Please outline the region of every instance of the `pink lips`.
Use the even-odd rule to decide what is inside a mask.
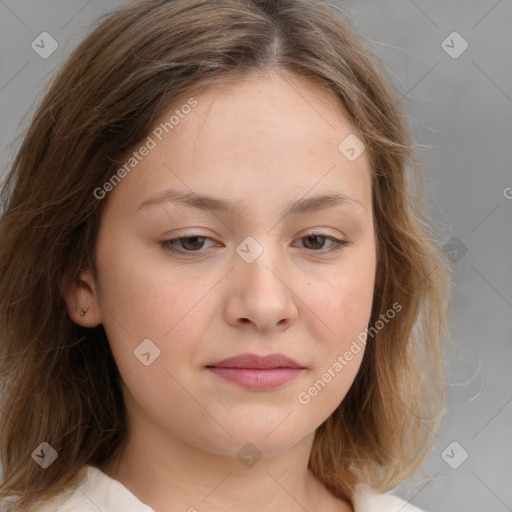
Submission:
[[[304,369],[299,363],[281,354],[272,354],[265,356],[260,356],[252,354],[243,354],[207,366],[208,370],[220,377],[235,383],[242,387],[257,390],[265,390],[275,388],[297,377]]]

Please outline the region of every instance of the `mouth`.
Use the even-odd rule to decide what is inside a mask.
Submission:
[[[281,354],[273,354],[262,356],[251,354],[243,354],[241,355],[226,359],[206,366],[209,371],[218,377],[231,382],[246,389],[263,390],[274,389],[294,379],[303,372],[306,368],[295,361]]]

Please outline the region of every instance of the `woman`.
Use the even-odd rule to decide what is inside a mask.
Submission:
[[[140,511],[209,510],[324,510],[328,511],[407,510],[404,500],[383,494],[411,474],[424,457],[443,407],[441,338],[445,327],[449,284],[447,269],[426,219],[421,192],[421,174],[404,112],[385,77],[338,9],[323,2],[254,0],[142,0],[110,13],[70,56],[41,103],[4,185],[0,259],[2,347],[1,365],[3,497],[8,510]]]

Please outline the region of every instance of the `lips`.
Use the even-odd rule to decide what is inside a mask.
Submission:
[[[261,356],[253,354],[244,354],[226,359],[208,366],[208,367],[227,368],[267,369],[276,368],[303,368],[299,363],[281,354],[272,354],[264,356]]]
[[[269,390],[280,386],[294,379],[306,369],[295,361],[281,354],[273,354],[262,356],[251,354],[243,354],[238,356],[232,357],[207,366],[207,369],[216,376],[233,383],[241,387],[254,390]]]

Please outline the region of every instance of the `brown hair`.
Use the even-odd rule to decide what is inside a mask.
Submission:
[[[402,306],[401,312],[369,341],[358,373],[344,401],[317,430],[310,459],[311,470],[335,495],[349,500],[358,481],[366,481],[378,491],[386,491],[411,474],[427,452],[435,426],[444,408],[441,342],[446,329],[450,284],[448,265],[439,248],[424,209],[422,178],[405,112],[382,67],[366,48],[338,8],[320,0],[140,0],[108,14],[68,58],[37,110],[2,189],[3,214],[0,223],[0,390],[1,402],[0,453],[3,470],[0,497],[19,496],[19,507],[53,495],[76,480],[85,463],[99,466],[115,459],[123,448],[125,412],[119,381],[120,377],[102,326],[88,330],[70,320],[60,291],[65,278],[75,278],[81,269],[95,270],[94,252],[99,220],[106,200],[100,202],[92,193],[113,175],[124,155],[149,133],[155,121],[183,94],[263,69],[286,70],[315,81],[337,98],[367,149],[372,169],[373,206],[378,248],[377,268],[371,325],[395,302]],[[45,440],[60,454],[46,470],[32,460],[31,452]]]

